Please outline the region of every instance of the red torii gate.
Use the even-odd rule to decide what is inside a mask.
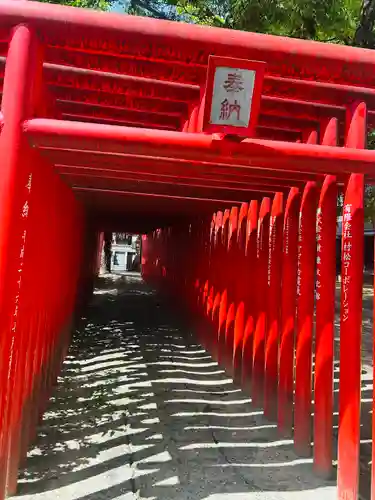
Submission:
[[[375,153],[365,150],[367,127],[375,124],[374,56],[371,51],[263,35],[222,30],[32,3],[6,0],[0,3],[0,58],[2,90],[0,150],[0,294],[2,335],[0,341],[0,497],[15,490],[17,472],[65,353],[76,300],[81,305],[87,300],[98,265],[99,231],[121,229],[149,234],[143,238],[143,276],[169,291],[176,291],[191,309],[214,326],[200,340],[239,382],[251,389],[254,404],[263,406],[267,417],[277,419],[281,432],[294,435],[296,450],[304,456],[311,452],[312,356],[314,309],[316,314],[314,397],[314,465],[318,473],[330,474],[332,466],[332,407],[336,213],[337,189],[345,189],[342,298],[340,345],[340,417],[338,460],[338,498],[347,500],[358,499],[361,307],[363,259],[363,182],[373,182]],[[198,121],[210,55],[266,62],[259,117],[254,135],[242,139],[203,133]],[[41,265],[53,249],[60,258],[54,274]],[[189,263],[190,249],[200,258]]]

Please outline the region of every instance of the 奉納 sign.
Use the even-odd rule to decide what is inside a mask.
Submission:
[[[265,69],[265,62],[210,56],[209,60],[203,118],[203,132],[216,132],[228,134],[234,134],[247,137],[253,132],[258,119],[262,86]]]

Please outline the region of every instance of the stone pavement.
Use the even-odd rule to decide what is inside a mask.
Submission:
[[[296,457],[290,440],[279,438],[275,425],[265,420],[260,411],[255,411],[248,396],[239,389],[195,341],[190,331],[135,274],[122,277],[108,276],[100,282],[84,328],[76,333],[57,388],[39,431],[38,439],[20,476],[18,496],[24,500],[257,500],[334,500],[336,496],[335,480],[325,482],[313,476],[311,460]]]

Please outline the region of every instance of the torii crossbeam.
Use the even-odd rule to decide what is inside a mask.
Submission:
[[[375,125],[374,52],[356,48],[64,7],[27,1],[3,0],[0,4],[0,80],[2,99],[0,122],[0,326],[0,500],[15,490],[18,470],[66,351],[75,302],[86,303],[98,266],[102,231],[121,230],[143,233],[143,276],[182,299],[183,304],[211,325],[213,333],[200,340],[237,381],[252,389],[254,403],[263,404],[266,416],[277,421],[281,433],[293,434],[296,452],[309,455],[313,439],[314,467],[319,474],[330,475],[332,467],[336,206],[338,190],[344,193],[343,219],[338,458],[338,499],[358,500],[360,424],[361,301],[363,265],[364,184],[375,181],[375,152],[365,149],[367,132]],[[245,79],[231,90],[248,92],[247,72],[255,71],[251,97],[224,102],[218,123],[212,118],[218,91],[215,78],[224,67],[234,82],[240,73]],[[37,272],[38,264],[49,255],[39,242],[48,240],[60,262],[52,285],[48,271]],[[241,108],[250,114],[245,126],[240,119]],[[197,259],[190,265],[188,250],[194,248]],[[314,411],[312,436],[311,415],[313,398]]]

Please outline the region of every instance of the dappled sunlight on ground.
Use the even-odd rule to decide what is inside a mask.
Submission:
[[[251,500],[316,499],[336,499],[335,481],[325,482],[315,477],[312,471],[312,460],[298,458],[293,450],[292,441],[279,436],[275,425],[265,420],[261,411],[253,409],[249,396],[240,390],[225,373],[195,341],[190,330],[166,308],[166,304],[135,275],[123,277],[105,276],[96,290],[94,301],[87,314],[86,326],[76,333],[57,388],[39,431],[38,439],[21,474],[18,494],[25,500],[104,500],[167,499]]]
[[[370,498],[370,473],[372,450],[372,410],[373,388],[373,312],[374,288],[371,280],[363,285],[362,334],[362,352],[361,387],[361,442],[360,479],[360,491],[365,499]],[[334,385],[335,407],[336,412],[338,411],[339,374],[340,368],[339,358],[340,310],[341,283],[338,281],[336,285],[335,348],[335,374]],[[336,413],[334,421],[337,435],[338,419],[338,413]]]

